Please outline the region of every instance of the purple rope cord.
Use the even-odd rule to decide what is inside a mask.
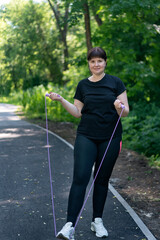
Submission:
[[[54,226],[55,236],[57,235],[56,224],[55,209],[54,204],[53,191],[52,182],[51,167],[50,156],[49,145],[48,130],[48,126],[47,111],[46,96],[49,96],[49,94],[46,94],[45,99],[45,106],[46,122],[46,128],[47,138],[47,142],[48,158],[49,170],[50,180],[51,196],[52,202],[53,218],[54,222]]]
[[[106,155],[112,140],[116,130],[121,117],[125,107],[126,106],[122,105],[122,110],[120,114],[114,129],[111,137],[107,146],[104,154],[98,169],[92,183],[90,188],[87,194],[86,198],[80,211],[78,216],[74,227],[74,233],[75,229],[76,228],[79,221],[81,215],[83,211],[90,194],[93,187],[96,179],[100,170]],[[52,202],[53,214],[54,224],[55,232],[55,236],[57,235],[56,226],[55,211],[53,195],[52,181],[51,170],[50,157],[49,148],[48,131],[48,126],[47,113],[46,96],[45,99],[45,104],[46,120],[47,138],[48,155],[49,171],[50,176],[51,194]],[[46,95],[47,97],[51,95],[47,93]]]

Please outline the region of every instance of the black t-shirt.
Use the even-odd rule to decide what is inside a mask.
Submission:
[[[106,139],[110,139],[111,136],[119,116],[118,115],[114,106],[114,102],[121,93],[123,93],[126,89],[122,81],[117,77],[106,74],[100,81],[96,82],[91,82],[88,78],[81,80],[78,84],[74,98],[84,103],[84,105],[81,112],[82,114],[81,120],[77,129],[77,133],[82,134],[88,137],[88,138],[100,140]],[[122,126],[120,121],[117,128],[114,137],[121,137],[122,131]]]

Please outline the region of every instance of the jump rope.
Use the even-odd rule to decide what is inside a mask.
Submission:
[[[98,169],[92,183],[90,188],[87,194],[86,199],[85,199],[82,207],[77,218],[74,228],[73,232],[75,231],[75,227],[76,228],[79,221],[81,215],[83,211],[88,199],[95,182],[102,165],[108,150],[114,135],[117,128],[118,124],[120,120],[125,107],[123,104],[121,104],[122,110],[120,114],[114,129],[112,134],[105,151]],[[46,97],[48,97],[50,96],[50,94],[46,93],[45,98],[45,107],[46,121],[46,125],[47,141],[48,159],[49,170],[50,182],[51,194],[52,204],[53,216],[54,224],[55,238],[57,234],[56,224],[55,209],[55,207],[53,193],[52,179],[51,168],[50,155],[49,146],[48,129],[47,109],[47,107]],[[56,95],[59,97],[60,97],[60,95]]]

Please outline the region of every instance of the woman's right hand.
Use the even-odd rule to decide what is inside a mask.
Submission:
[[[55,100],[56,101],[60,101],[61,102],[63,98],[63,97],[56,93],[51,92],[48,94],[50,94],[49,98],[54,101]]]

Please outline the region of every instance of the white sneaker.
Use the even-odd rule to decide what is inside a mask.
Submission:
[[[104,238],[108,236],[108,233],[103,224],[103,222],[101,218],[95,218],[94,222],[91,223],[91,230],[96,233],[96,236],[99,237]]]
[[[67,222],[63,227],[60,232],[59,231],[56,237],[60,239],[71,240],[75,240],[74,237],[74,227],[72,227],[72,222]]]

